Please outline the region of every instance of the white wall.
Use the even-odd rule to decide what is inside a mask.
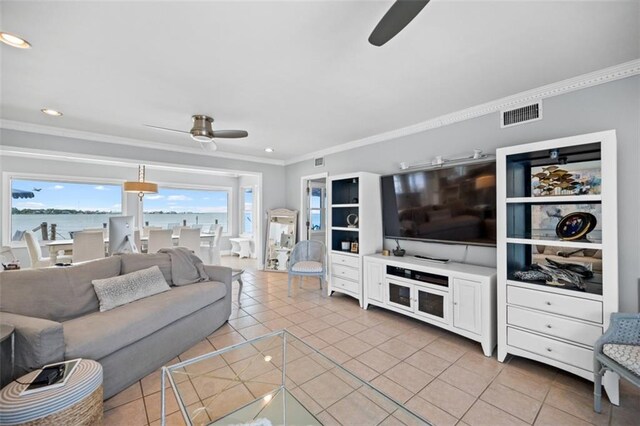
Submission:
[[[389,175],[398,172],[400,162],[411,162],[430,159],[436,155],[442,155],[446,158],[462,153],[471,153],[474,148],[482,149],[488,153],[495,153],[496,148],[610,129],[617,130],[618,146],[618,191],[620,306],[622,311],[637,312],[639,304],[640,250],[640,222],[638,218],[640,210],[640,75],[549,98],[543,101],[543,120],[504,129],[500,128],[498,112],[492,114],[400,138],[326,156],[324,168],[313,168],[313,159],[286,166],[287,196],[287,206],[300,209],[300,177],[326,171],[331,175],[359,171],[366,171]],[[464,246],[410,242],[400,242],[411,253],[441,256],[460,261],[464,255]],[[470,247],[467,257],[468,262],[492,266],[496,264],[495,248]],[[393,241],[385,241],[385,248],[393,248]]]

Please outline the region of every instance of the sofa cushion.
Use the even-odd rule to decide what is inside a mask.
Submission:
[[[116,256],[67,267],[57,267],[3,272],[0,281],[0,311],[13,313],[61,322],[94,312],[99,309],[99,303],[90,280],[107,278],[119,275],[121,267],[121,259]]]
[[[149,268],[110,278],[97,280],[91,280],[100,303],[100,311],[103,312],[128,303],[163,292],[171,290],[158,266],[155,265]]]
[[[122,259],[121,270],[121,274],[126,274],[157,265],[162,272],[165,279],[169,285],[173,285],[171,267],[171,261],[169,255],[165,253],[143,254],[136,254],[131,253],[127,254],[121,254],[117,256]]]
[[[226,287],[223,283],[215,282],[202,282],[182,287],[176,287],[171,290],[124,305],[105,312],[96,312],[83,317],[74,319],[63,323],[65,343],[65,358],[70,359],[80,357],[98,360],[149,335],[166,326],[226,296]]]

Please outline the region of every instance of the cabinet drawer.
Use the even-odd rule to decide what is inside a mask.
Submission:
[[[332,254],[331,256],[333,265],[339,265],[348,266],[354,268],[359,268],[360,263],[360,259],[356,256],[352,256],[336,254]]]
[[[508,345],[515,347],[580,368],[590,371],[593,369],[593,352],[589,350],[570,344],[518,330],[508,327],[507,330],[507,339]]]
[[[341,278],[355,281],[359,281],[359,269],[348,267],[334,263],[332,266],[332,276]]]
[[[597,301],[533,290],[511,286],[507,286],[507,301],[509,304],[522,306],[542,311],[585,320],[602,324],[603,320],[603,314],[602,303]]]
[[[347,280],[334,276],[331,279],[332,289],[339,291],[344,290],[348,291],[357,295],[359,294],[359,284],[356,282]]]
[[[592,346],[602,333],[602,327],[582,323],[569,319],[555,317],[547,314],[530,311],[515,307],[510,306],[508,309],[508,324],[517,326],[548,335],[557,337],[590,346]]]

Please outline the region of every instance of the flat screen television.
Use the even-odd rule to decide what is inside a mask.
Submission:
[[[381,177],[381,185],[383,212],[383,225],[385,238],[492,246],[496,246],[496,166],[494,161],[489,161],[418,171],[414,171],[385,176]]]

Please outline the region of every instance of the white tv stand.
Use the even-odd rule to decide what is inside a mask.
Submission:
[[[364,276],[364,297],[363,306],[366,310],[369,304],[388,309],[437,326],[481,343],[485,356],[491,356],[496,344],[496,272],[494,268],[451,262],[443,264],[422,260],[411,256],[397,257],[376,254],[363,256]]]

